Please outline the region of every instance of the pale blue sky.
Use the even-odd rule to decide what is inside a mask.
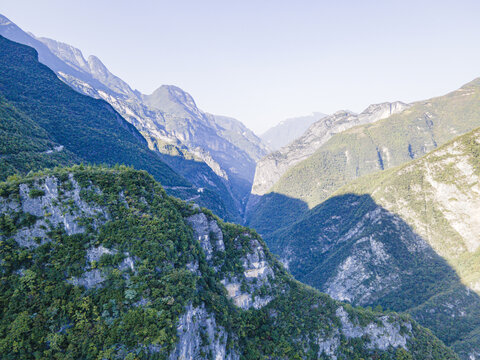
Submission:
[[[302,115],[317,111],[328,113],[341,109],[360,111],[371,103],[400,100],[409,102],[443,94],[458,87],[480,75],[480,1],[434,1],[344,0],[319,1],[244,0],[240,1],[218,0],[125,1],[89,0],[0,0],[0,11],[25,30],[72,44],[88,55],[96,54],[111,71],[144,93],[149,93],[162,84],[175,84],[192,94],[200,108],[209,112],[236,117],[258,133],[287,117]]]

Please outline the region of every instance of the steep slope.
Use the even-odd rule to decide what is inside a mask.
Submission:
[[[291,204],[288,210],[297,209],[298,214],[303,211],[299,205],[311,208],[323,201],[336,190],[350,181],[363,175],[396,166],[421,156],[459,135],[472,130],[480,125],[480,80],[477,79],[446,95],[415,103],[402,112],[370,124],[354,127],[333,136],[307,159],[289,169],[275,185],[270,189],[270,193],[258,200],[256,206],[252,207],[250,224],[263,234],[283,226],[295,218],[278,208],[276,199],[280,197],[282,202]],[[256,222],[263,217],[271,219],[270,226]]]
[[[165,86],[159,89],[160,94],[144,95],[136,90],[132,90],[128,84],[113,74],[94,55],[85,60],[81,51],[73,46],[45,38],[37,38],[33,35],[25,33],[8,19],[0,15],[0,34],[12,40],[32,46],[40,52],[40,61],[55,71],[62,80],[81,93],[107,101],[148,140],[152,149],[162,152],[167,156],[162,159],[169,159],[176,154],[184,154],[170,163],[183,176],[189,178],[197,188],[204,188],[219,193],[230,213],[235,213],[235,218],[238,222],[250,190],[257,158],[266,154],[266,150],[259,139],[250,131],[242,125],[231,126],[228,130],[217,123],[213,117],[197,109],[192,97],[179,88]],[[198,175],[190,179],[192,167]],[[150,106],[144,102],[154,104],[157,99],[157,106]],[[185,162],[183,158],[196,160]],[[234,159],[231,154],[237,155]],[[205,162],[210,169],[204,166]]]
[[[38,62],[36,50],[0,37],[0,93],[9,104],[32,120],[48,134],[49,139],[84,160],[96,163],[123,163],[147,170],[167,185],[188,185],[188,183],[162,162],[156,154],[148,149],[145,140],[135,128],[119,116],[107,102],[90,98],[79,94],[60,81],[50,69]]]
[[[0,185],[0,350],[4,359],[64,358],[99,359],[257,359],[261,358],[350,359],[370,358],[387,359],[458,359],[455,355],[430,333],[405,316],[353,309],[293,280],[270,254],[259,236],[249,229],[221,222],[207,211],[202,211],[172,198],[147,173],[125,168],[109,169],[76,166],[36,174]]]
[[[78,79],[83,82],[87,82],[102,91],[108,91],[108,87],[105,86],[100,82],[94,78],[88,73],[79,68],[72,67],[70,64],[66,63],[53,54],[47,46],[33,36],[25,32],[7,18],[0,14],[0,34],[6,38],[14,41],[34,48],[37,50],[40,62],[48,66],[57,73],[67,74]]]
[[[254,196],[263,195],[268,192],[275,183],[281,178],[284,173],[295,165],[306,159],[314,153],[323,145],[335,134],[358,125],[371,123],[402,111],[409,105],[399,102],[371,105],[361,113],[357,114],[347,111],[339,111],[332,115],[324,117],[310,126],[304,134],[292,143],[268,155],[257,164],[254,182],[252,188],[252,193]]]
[[[147,170],[169,188],[169,192],[185,199],[192,199],[204,206],[208,206],[223,218],[234,221],[239,219],[233,199],[230,204],[219,197],[223,194],[214,190],[219,189],[228,195],[228,191],[223,183],[219,180],[208,189],[199,189],[167,166],[163,160],[169,160],[167,156],[149,150],[147,143],[140,133],[133,126],[127,122],[106,102],[81,95],[59,80],[51,70],[38,62],[35,50],[0,37],[0,101],[3,105],[0,113],[1,135],[3,139],[0,160],[0,167],[5,170],[0,173],[0,178],[3,179],[15,172],[25,173],[29,171],[59,165],[66,165],[81,161],[114,165],[121,163]],[[197,169],[202,164],[192,160],[190,168]]]
[[[317,112],[315,112],[310,115],[285,119],[259,136],[262,140],[272,151],[276,151],[292,142],[301,136],[311,125],[328,115]]]
[[[228,131],[217,124],[218,119],[202,112],[197,106],[192,96],[176,86],[164,85],[155,90],[151,95],[142,95],[142,100],[149,108],[162,112],[163,120],[162,125],[168,135],[175,138],[180,144],[184,144],[191,152],[200,157],[222,178],[236,184],[232,189],[238,199],[242,201],[248,196],[255,169],[255,160],[251,158],[249,154],[219,135]],[[239,137],[248,144],[252,144],[247,137],[240,133]],[[257,150],[261,153],[264,151]]]
[[[215,122],[219,127],[219,133],[230,142],[234,145],[243,150],[256,162],[266,155],[268,153],[268,149],[261,139],[257,136],[241,122],[236,119],[230,117],[217,115],[207,114],[209,116],[213,116]]]
[[[84,59],[82,52],[78,49],[70,45],[46,38],[36,38],[37,40],[46,45],[51,52],[57,56],[60,60],[84,75],[84,81],[91,82],[90,78],[101,83],[109,90],[114,93],[130,97],[136,97],[136,93],[131,89],[129,85],[119,78],[111,73],[98,58],[92,55],[87,58],[89,59]],[[71,74],[71,70],[67,72],[55,69],[51,67],[53,71],[75,76],[75,74]],[[49,62],[44,62],[48,66],[50,66]],[[99,90],[103,90],[101,87]],[[41,58],[40,61],[43,62]]]
[[[9,176],[13,175],[18,172],[25,174],[31,170],[35,170],[63,165],[72,165],[81,160],[76,156],[67,150],[61,145],[51,140],[47,132],[32,120],[20,112],[6,101],[1,95],[0,98],[0,177],[3,181]]]
[[[346,300],[358,305],[380,305],[398,311],[407,311],[422,324],[431,330],[466,359],[480,359],[480,270],[478,266],[480,260],[480,128],[456,139],[423,157],[400,167],[363,177],[340,189],[329,199],[311,211],[305,218],[288,228],[279,231],[266,238],[268,245],[285,261],[296,278],[314,286],[340,300]]]

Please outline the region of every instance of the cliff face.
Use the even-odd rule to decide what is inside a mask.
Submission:
[[[290,168],[282,176],[264,195],[252,195],[247,214],[247,223],[264,235],[291,224],[305,214],[305,210],[311,209],[324,201],[339,188],[362,176],[401,165],[424,155],[460,135],[468,132],[480,126],[480,110],[479,106],[480,88],[478,79],[446,95],[410,104],[408,108],[384,119],[347,129],[334,135],[309,157]],[[263,219],[270,219],[266,223]]]
[[[0,347],[5,358],[33,358],[35,353],[50,357],[63,353],[76,358],[100,357],[113,359],[130,357],[183,359],[200,358],[230,359],[267,357],[278,358],[305,357],[338,359],[353,351],[366,357],[376,354],[390,360],[407,353],[417,358],[432,355],[436,358],[455,359],[455,355],[440,342],[408,318],[351,308],[294,281],[275,260],[256,233],[246,228],[224,223],[212,215],[172,198],[147,174],[122,167],[115,169],[74,167],[37,174],[0,184],[0,270],[2,275],[1,294]]]
[[[360,305],[380,305],[398,311],[407,311],[423,325],[428,327],[437,335],[466,359],[477,359],[480,344],[478,315],[480,311],[480,273],[474,264],[478,263],[480,220],[480,129],[460,137],[421,158],[400,167],[363,177],[342,188],[297,224],[266,237],[267,242],[275,253],[279,254],[296,278],[316,287],[337,299]]]
[[[252,195],[262,195],[266,193],[287,170],[296,164],[306,159],[330,139],[333,134],[341,132],[357,125],[371,123],[402,111],[410,106],[401,102],[394,102],[371,105],[361,113],[357,114],[347,111],[339,111],[332,115],[323,117],[319,120],[310,126],[304,134],[292,143],[287,145],[263,158],[257,165],[252,190]]]
[[[9,39],[35,48],[39,54],[39,60],[53,70],[61,80],[80,93],[108,102],[123,118],[133,125],[147,140],[150,148],[161,153],[162,160],[166,162],[180,174],[185,177],[197,188],[205,188],[218,193],[223,200],[223,204],[218,204],[214,210],[227,220],[240,222],[246,203],[253,179],[256,161],[267,153],[267,149],[256,135],[237,120],[231,118],[209,114],[199,110],[192,96],[176,86],[166,85],[161,86],[149,96],[134,90],[124,81],[110,72],[106,66],[95,56],[89,56],[86,60],[80,50],[70,45],[46,38],[39,38],[25,32],[5,17],[0,14],[0,34]],[[194,197],[189,194],[185,199]]]

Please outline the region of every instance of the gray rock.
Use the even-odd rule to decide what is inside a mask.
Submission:
[[[306,159],[330,139],[333,135],[358,125],[374,122],[404,110],[410,106],[401,102],[394,102],[371,105],[361,113],[357,114],[347,111],[339,111],[332,115],[324,117],[310,126],[306,132],[299,138],[293,142],[270,154],[257,163],[252,189],[252,194],[259,196],[266,194],[269,190],[289,168]],[[254,205],[255,199],[253,195],[249,201],[248,209]]]
[[[21,184],[19,187],[20,201],[0,199],[0,210],[7,213],[21,211],[35,216],[39,218],[32,226],[18,229],[14,236],[14,238],[20,246],[29,247],[36,247],[48,241],[47,233],[53,227],[62,226],[68,235],[82,233],[86,230],[77,221],[83,217],[92,218],[94,227],[97,227],[109,218],[109,214],[101,208],[95,205],[86,202],[80,198],[80,187],[71,174],[68,180],[72,186],[73,190],[65,191],[60,197],[58,186],[58,180],[54,177],[45,177],[42,182],[36,181],[31,185]],[[33,198],[29,196],[32,189],[43,191],[43,195]],[[41,241],[36,241],[37,237]],[[62,201],[65,199],[69,201]]]
[[[340,345],[342,335],[348,339],[368,337],[369,341],[366,348],[386,350],[390,347],[407,349],[407,342],[410,337],[412,327],[409,322],[405,322],[403,332],[398,321],[390,322],[388,316],[384,316],[380,317],[378,323],[372,322],[365,326],[361,326],[357,323],[352,322],[348,314],[342,306],[336,309],[336,315],[339,319],[341,323],[341,328],[334,331],[333,335],[326,337],[321,336],[316,340],[319,347],[318,357],[323,354],[328,355],[331,359],[336,360],[338,355],[337,351]]]
[[[227,349],[227,340],[229,335],[224,328],[217,324],[213,315],[208,313],[203,305],[199,307],[194,307],[190,305],[186,308],[186,312],[179,318],[177,326],[177,334],[179,339],[175,348],[168,359],[173,360],[184,360],[197,359],[201,358],[201,351],[205,354],[210,353],[215,360],[238,360],[239,356],[234,349]],[[201,332],[208,340],[206,345],[202,343]]]
[[[68,279],[67,282],[73,285],[78,286],[82,286],[88,289],[91,289],[99,286],[105,279],[103,275],[102,274],[101,270],[97,269],[94,269],[87,271],[80,277],[75,277],[71,279]]]
[[[225,247],[223,241],[223,234],[216,221],[214,220],[209,220],[204,213],[200,213],[193,215],[186,219],[187,223],[192,227],[195,236],[199,241],[201,246],[205,253],[207,261],[211,260],[214,251],[224,251]]]

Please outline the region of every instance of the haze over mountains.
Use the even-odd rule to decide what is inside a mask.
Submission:
[[[374,104],[358,114],[343,110],[327,116],[319,113],[282,122],[259,138],[236,119],[200,111],[191,95],[174,85],[163,85],[149,95],[139,93],[109,71],[95,55],[85,59],[79,48],[24,32],[5,17],[0,17],[0,182],[0,320],[0,353],[7,359],[25,358],[148,359],[480,359],[480,105],[480,82],[479,78],[444,96],[407,104],[400,101]]]
[[[312,123],[313,124],[327,115],[317,112],[310,115],[285,119],[259,136],[268,147],[270,150],[275,151],[290,143],[302,135]]]

